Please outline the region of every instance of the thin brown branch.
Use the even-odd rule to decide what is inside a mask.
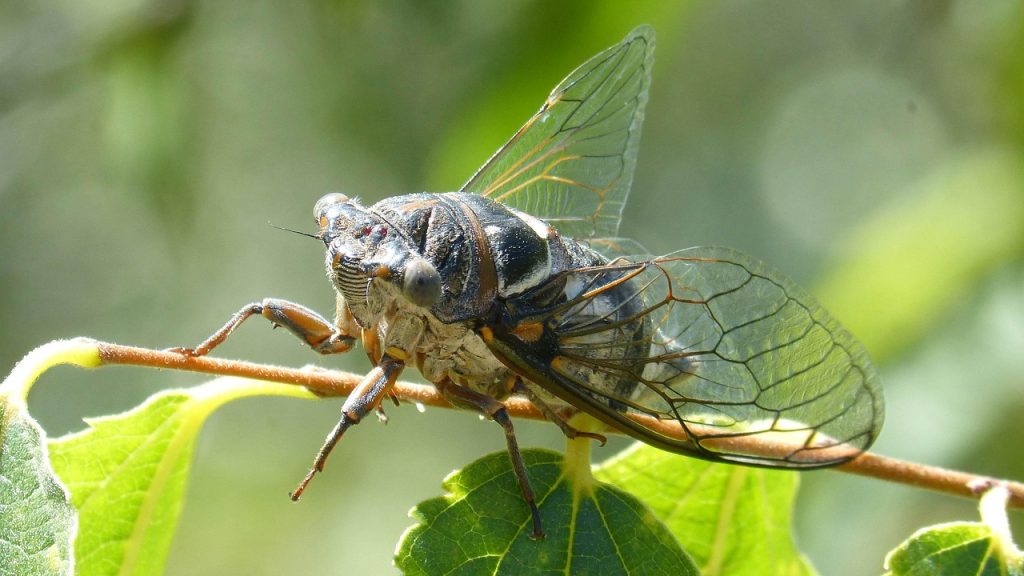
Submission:
[[[312,368],[297,369],[206,357],[188,357],[176,352],[155,350],[97,342],[103,364],[145,366],[198,372],[217,375],[230,375],[304,386],[315,393],[330,396],[347,395],[363,378],[356,374]],[[836,470],[971,498],[978,497],[978,486],[1000,482],[1006,485],[1010,493],[1009,506],[1024,510],[1024,483],[999,480],[974,474],[904,461],[871,453],[863,453],[852,460],[836,467]],[[393,390],[401,401],[439,407],[452,407],[434,387],[398,381]],[[755,436],[728,439],[730,449],[749,454],[777,454],[786,447],[775,442]],[[513,417],[545,420],[543,414],[526,399],[514,397],[503,402]],[[664,434],[685,440],[687,436],[681,427],[664,422],[637,416],[645,425],[656,428]]]

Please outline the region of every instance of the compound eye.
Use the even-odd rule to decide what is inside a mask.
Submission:
[[[350,201],[346,195],[339,193],[329,193],[320,198],[316,203],[314,207],[314,221],[323,229],[326,225],[325,215],[327,208]]]
[[[412,303],[421,307],[428,308],[438,301],[441,293],[441,279],[435,267],[425,260],[416,258],[405,267],[403,290],[405,297]]]

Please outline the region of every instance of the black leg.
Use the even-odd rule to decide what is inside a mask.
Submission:
[[[378,365],[367,375],[348,397],[342,407],[339,421],[327,436],[324,443],[318,452],[310,470],[290,496],[293,501],[298,501],[305,489],[316,474],[323,471],[327,459],[334,447],[348,428],[359,423],[366,414],[375,409],[391,389],[404,367],[404,363],[385,354]]]
[[[521,379],[517,379],[517,381],[514,391],[524,395],[537,407],[546,418],[559,426],[565,436],[570,439],[581,437],[589,438],[598,441],[602,447],[607,443],[607,437],[603,435],[579,430],[572,426],[556,411],[552,408],[538,395],[527,385]]]
[[[455,384],[449,380],[445,380],[435,385],[449,401],[458,406],[470,408],[477,410],[500,425],[504,430],[508,452],[523,497],[531,511],[533,527],[531,538],[540,540],[544,537],[539,510],[516,439],[512,422],[504,405],[499,401],[489,396]]]

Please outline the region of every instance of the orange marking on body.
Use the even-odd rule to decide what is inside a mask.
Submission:
[[[480,328],[480,334],[485,343],[489,343],[493,341],[493,331],[488,327],[485,326]]]
[[[515,389],[517,381],[519,377],[514,373],[509,375],[506,379],[504,383],[504,391],[508,394],[512,394]]]
[[[382,356],[380,345],[379,335],[375,327],[371,329],[364,329],[361,333],[363,346],[371,362],[375,365],[379,364]]]
[[[550,361],[551,368],[560,373],[564,374],[568,373],[568,364],[570,361],[569,359],[563,356],[556,356]]]
[[[519,324],[510,332],[522,341],[532,343],[540,339],[544,332],[544,325],[539,322],[529,322]]]
[[[411,212],[418,209],[429,208],[437,205],[440,201],[436,199],[428,199],[407,203],[399,207],[398,209],[403,212]]]
[[[475,212],[464,202],[456,203],[471,225],[473,235],[479,248],[479,261],[478,270],[480,283],[477,299],[482,309],[484,304],[493,301],[498,291],[498,284],[497,271],[484,230]]]
[[[387,348],[386,352],[388,356],[389,356],[403,362],[409,357],[406,351],[400,348],[392,346],[392,347]]]

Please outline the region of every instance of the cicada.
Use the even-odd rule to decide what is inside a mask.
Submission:
[[[503,399],[523,394],[570,437],[601,435],[575,429],[567,420],[581,412],[654,447],[706,459],[779,468],[815,468],[844,462],[868,448],[879,433],[884,413],[878,377],[863,347],[804,291],[759,261],[729,249],[697,247],[655,257],[644,254],[638,244],[617,238],[620,217],[630,189],[653,68],[654,31],[643,26],[580,66],[555,87],[542,106],[457,192],[413,194],[388,198],[370,206],[342,194],[327,194],[315,204],[316,237],[326,245],[326,273],[338,296],[334,322],[305,307],[282,299],[268,299],[245,306],[223,327],[187,354],[205,355],[249,316],[260,315],[296,334],[318,353],[348,352],[359,340],[374,367],[341,407],[341,415],[292,498],[298,499],[344,432],[382,405],[404,367],[412,365],[454,405],[475,410],[502,425],[523,496],[532,511],[533,536],[542,536],[541,520]],[[739,438],[769,439],[770,450],[753,450]],[[667,434],[663,423],[673,424],[682,434]]]

